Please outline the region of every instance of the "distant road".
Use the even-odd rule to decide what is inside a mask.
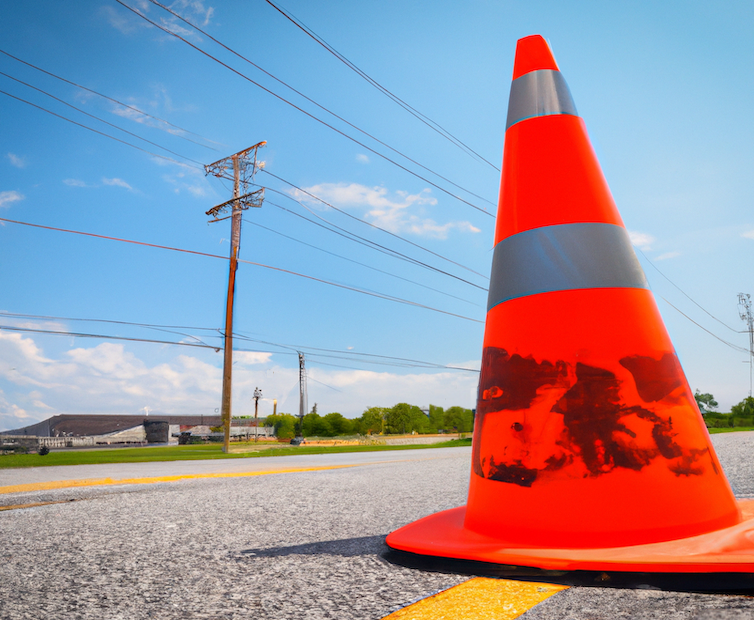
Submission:
[[[259,472],[295,468],[329,467],[423,460],[461,454],[470,454],[470,448],[434,448],[429,449],[305,455],[240,459],[222,459],[81,465],[0,469],[0,487],[55,481],[97,479],[108,478],[119,479],[229,473]]]

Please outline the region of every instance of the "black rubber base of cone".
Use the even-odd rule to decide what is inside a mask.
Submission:
[[[590,571],[561,571],[547,570],[534,567],[503,565],[478,561],[422,555],[388,548],[381,556],[388,562],[405,567],[427,571],[502,578],[525,581],[542,582],[571,586],[624,588],[629,589],[654,589],[666,591],[754,595],[754,573],[658,573],[610,571],[606,572]]]

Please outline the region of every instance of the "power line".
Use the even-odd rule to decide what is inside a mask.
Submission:
[[[744,352],[748,354],[749,350],[729,342],[719,337],[692,319],[671,303],[663,297],[661,297],[665,302],[682,315],[690,321],[709,334],[721,342],[725,344],[731,348],[740,352]]]
[[[500,170],[496,165],[486,159],[447,130],[431,119],[417,110],[372,78],[339,52],[292,14],[275,5],[271,0],[266,0],[270,5],[349,68],[401,107],[434,131],[468,154],[487,164],[499,172]]]
[[[404,362],[410,364],[391,364],[396,366],[421,367],[478,372],[478,370],[400,357],[344,350],[284,344],[252,338],[240,332],[234,332],[236,339],[264,344],[289,350],[282,352],[276,352],[235,348],[234,350],[251,352],[281,354],[293,354],[298,351],[318,351],[356,357],[367,357]],[[93,322],[167,330],[172,329],[219,332],[217,328],[190,326],[156,324],[109,319],[69,317],[0,311],[0,316],[11,318],[24,318],[38,320],[54,320],[80,322]],[[86,335],[94,338],[100,336],[104,339],[119,338],[115,337],[93,334]],[[80,332],[59,331],[63,335],[75,335],[84,333]],[[367,360],[359,360],[365,363],[376,363],[386,365],[392,365],[379,362],[371,362]],[[25,331],[20,327],[7,327],[15,331]],[[219,348],[211,345],[204,345],[215,350]],[[153,342],[149,340],[137,339],[136,341]],[[321,353],[309,353],[316,357]],[[154,341],[163,344],[167,343],[162,341]],[[33,331],[44,331],[28,328]]]
[[[452,260],[446,257],[408,239],[365,220],[357,217],[329,203],[321,198],[298,186],[272,173],[265,169],[261,171],[293,188],[306,194],[321,203],[344,215],[361,223],[383,232],[404,242],[457,266],[488,280],[486,276],[462,264]]]
[[[455,183],[449,179],[425,166],[355,125],[336,113],[318,103],[312,99],[247,58],[221,42],[205,31],[177,13],[156,0],[148,0],[153,4],[160,7],[199,32],[227,51],[251,65],[266,75],[311,103],[349,126],[364,135],[370,138],[409,161],[468,194],[496,207],[496,204],[477,194]]]
[[[175,152],[161,145],[151,141],[105,120],[81,109],[41,89],[0,71],[0,74],[8,78],[35,90],[89,117],[99,121],[107,125],[145,142],[183,159],[200,165],[202,163]]]
[[[481,276],[479,273],[409,240],[368,222],[347,213],[305,190],[269,172],[269,174],[296,189],[303,192],[335,210],[354,219],[386,233],[407,243]],[[171,158],[156,154],[75,121],[1,90],[0,93],[4,94],[81,127],[156,157],[184,165]],[[201,165],[200,163],[143,138],[67,103],[44,91],[1,72],[3,75],[41,92],[54,99],[80,112],[156,146],[187,160]],[[486,289],[442,270],[438,269],[367,239],[349,233],[369,244],[380,247],[393,255],[403,257],[411,262],[449,276],[486,291]],[[286,193],[278,192],[292,200]],[[312,214],[324,221],[320,216]],[[294,201],[303,206],[299,201]],[[331,226],[335,225],[328,222]]]
[[[447,276],[479,289],[486,292],[487,289],[470,281],[416,259],[349,231],[329,221],[312,211],[301,202],[286,194],[277,190],[270,188],[265,188],[269,191],[277,193],[298,204],[318,219],[328,225],[323,227],[323,225],[274,203],[269,203],[276,207],[286,211],[321,227],[333,233],[337,234],[357,243],[364,245],[387,255]]]
[[[396,251],[346,230],[324,219],[308,210],[313,215],[327,224],[327,226],[288,209],[278,204],[267,200],[268,204],[291,214],[332,233],[386,255],[424,268],[458,280],[486,292],[487,289],[462,278]],[[281,192],[277,192],[299,204],[306,209],[306,207],[291,197],[286,195]],[[266,188],[270,191],[277,191],[270,188]]]
[[[27,104],[51,115],[88,130],[95,133],[131,147],[140,151],[161,159],[167,160],[183,166],[189,166],[184,163],[163,155],[157,154],[130,143],[100,131],[78,122],[56,113],[43,107],[1,90],[0,93]]]
[[[30,102],[1,90],[1,93],[25,103],[71,123],[156,157],[182,165],[186,165],[171,158],[151,152],[125,141],[77,122]],[[274,177],[307,194],[337,211],[393,236],[474,273],[480,274],[468,268],[426,248],[368,222],[355,217],[337,208],[318,197],[296,186],[273,174],[269,173]],[[464,279],[434,267],[369,240],[349,232],[328,222],[328,224],[337,228],[371,245],[381,248],[393,256],[399,256],[413,263],[449,276],[480,289],[486,291],[484,287],[479,286]],[[20,81],[16,80],[55,99],[76,110],[132,135],[189,161],[201,164],[187,157],[173,152],[168,149],[112,124],[71,105],[37,88]],[[278,192],[282,195],[296,202],[305,208],[303,204],[284,193]],[[321,216],[313,214],[320,219],[325,220]],[[15,79],[1,72],[2,75]]]
[[[169,325],[155,324],[108,319],[66,317],[46,315],[38,315],[22,313],[15,313],[4,311],[0,311],[0,316],[12,318],[29,318],[39,320],[59,320],[83,322],[96,322],[141,327],[167,329],[178,329],[204,331],[217,331],[217,328],[211,328],[192,326]]]
[[[206,344],[198,337],[182,332],[174,331],[179,329],[184,330],[209,331],[217,332],[218,330],[214,328],[207,328],[180,326],[170,326],[131,322],[118,320],[78,318],[51,316],[45,316],[28,314],[14,313],[0,311],[0,316],[11,318],[28,318],[37,320],[86,322],[103,323],[128,326],[142,327],[168,333],[172,333],[193,339],[201,343]]]
[[[735,333],[740,333],[739,331],[731,327],[710,313],[686,293],[663,273],[644,253],[640,248],[636,248],[650,265],[664,278],[694,304],[709,316],[719,323]]]
[[[314,120],[379,157],[389,162],[415,177],[427,183],[451,197],[491,217],[495,216],[486,210],[452,193],[441,186],[418,174],[392,159],[361,142],[349,135],[310,113],[267,88],[200,48],[184,38],[150,19],[143,14],[129,6],[121,0],[114,0],[143,19],[164,32],[180,40],[207,57],[281,101],[289,105]]]
[[[245,218],[242,220],[249,224],[298,243],[338,258],[384,274],[432,291],[473,305],[477,305],[467,299],[454,295],[384,270],[330,251],[285,234]]]
[[[19,327],[0,325],[0,331],[8,331],[24,333],[35,333],[71,337],[107,340],[117,340],[144,343],[181,346],[210,349],[220,353],[221,348],[206,344],[169,341],[88,333],[59,330],[47,330],[24,327]],[[446,366],[429,364],[423,365],[390,364],[364,360],[357,360],[361,363],[399,367],[435,368],[453,370],[461,370],[478,373],[478,371],[461,367]],[[234,351],[260,353],[267,353],[277,355],[285,354],[292,355],[296,352],[275,352],[246,349],[234,347]],[[330,366],[358,370],[358,368],[324,362],[318,362],[319,365]],[[314,357],[338,357],[314,354]]]
[[[195,133],[173,124],[168,121],[150,114],[132,106],[64,78],[21,59],[1,49],[1,53],[19,62],[56,79],[101,97],[144,116],[165,124],[178,130],[198,137],[208,142],[214,142]],[[169,130],[164,130],[178,137],[193,143],[212,150],[217,150],[212,147],[193,140]]]
[[[463,367],[441,364],[408,358],[367,353],[353,351],[285,344],[278,343],[252,338],[243,334],[236,334],[239,339],[287,349],[292,352],[299,351],[319,351],[327,353],[336,353],[341,355],[340,359],[348,359],[342,357],[343,355],[375,358],[383,360],[389,360],[407,362],[409,367],[420,367],[444,369],[459,370],[474,372],[480,371]],[[321,353],[309,353],[309,355],[328,357],[332,357]],[[369,362],[366,360],[358,360],[367,363],[382,363],[380,362]]]
[[[54,330],[47,330],[0,325],[0,330],[20,332],[40,333],[51,335],[60,335],[87,338],[95,338],[107,340],[120,340],[138,342],[185,346],[212,349],[219,353],[221,348],[205,344],[195,343],[189,343],[137,338],[75,332]]]
[[[238,259],[238,262],[249,264],[271,270],[307,279],[332,286],[391,301],[424,309],[473,322],[481,323],[485,321],[458,314],[390,295],[335,282],[285,269],[251,261]],[[82,235],[109,240],[186,253],[221,259],[229,261],[228,257],[218,255],[149,243],[79,231],[23,222],[0,217],[0,221],[56,231]]]

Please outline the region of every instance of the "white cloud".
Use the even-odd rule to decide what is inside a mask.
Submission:
[[[656,258],[656,260],[664,260],[671,259],[677,257],[681,255],[681,253],[677,251],[671,251],[673,252],[668,252],[661,255]]]
[[[148,17],[153,21],[159,22],[165,28],[187,38],[201,39],[195,31],[187,27],[179,18],[164,12],[150,14],[152,7],[147,0],[133,0],[131,4],[141,14]],[[154,26],[130,12],[108,6],[102,7],[103,15],[110,25],[125,35],[130,35],[140,29],[147,28],[152,29]],[[195,0],[176,0],[168,7],[188,20],[200,26],[207,26],[214,14],[214,7],[205,7],[201,1]],[[177,40],[171,36],[159,31],[157,36],[162,40]]]
[[[23,158],[12,153],[7,153],[7,156],[11,164],[12,165],[18,168],[23,168],[26,166],[26,162],[25,158]]]
[[[750,230],[752,231],[743,232],[741,236],[746,238],[753,239],[754,239],[754,230]]]
[[[632,244],[636,247],[642,250],[651,250],[651,245],[655,240],[652,236],[648,234],[635,231],[628,231],[629,237]]]
[[[24,426],[60,413],[139,413],[146,406],[155,414],[212,414],[220,405],[222,374],[222,355],[214,352],[184,354],[177,348],[161,349],[162,353],[176,351],[168,360],[150,364],[129,350],[126,345],[107,342],[91,347],[75,347],[55,358],[46,355],[35,340],[42,337],[0,331],[0,430]],[[406,375],[365,370],[342,370],[322,369],[314,365],[309,367],[309,405],[317,401],[321,413],[337,411],[348,417],[358,417],[368,406],[391,406],[401,401],[424,406],[430,403],[445,407],[456,405],[473,407],[478,377],[477,373],[457,371],[422,372]],[[260,403],[259,415],[272,414],[272,399],[278,399],[278,412],[298,412],[298,368],[277,366],[269,353],[235,352],[233,378],[233,410],[236,415],[253,414],[253,394],[256,387],[262,388],[265,397]],[[479,366],[477,361],[453,366]]]
[[[188,192],[197,197],[204,197],[208,195],[207,188],[197,185],[185,185]]]
[[[72,187],[91,187],[85,183],[83,180],[76,179],[64,179],[63,182],[65,184]]]
[[[0,193],[0,207],[5,207],[10,205],[11,203],[23,200],[25,197],[20,193],[16,191],[4,191]]]
[[[169,166],[174,170],[162,176],[163,180],[168,184],[173,186],[173,190],[177,195],[184,191],[198,198],[204,198],[211,195],[210,185],[204,175],[195,168],[188,167],[178,162],[171,162],[163,160],[153,159],[158,164],[164,166]]]
[[[360,163],[368,164],[370,161],[368,156],[364,154],[357,154],[356,156],[356,160]]]
[[[369,187],[355,183],[323,183],[304,189],[338,208],[353,208],[365,210],[365,219],[394,233],[406,233],[443,239],[447,238],[449,231],[455,229],[464,232],[478,233],[480,230],[467,221],[458,221],[439,224],[432,219],[422,216],[425,206],[433,206],[438,203],[428,188],[415,195],[404,191],[398,191],[391,195],[385,187]],[[314,206],[322,206],[304,192],[295,189],[292,194],[296,199]]]
[[[102,184],[109,186],[115,186],[124,188],[130,191],[134,191],[132,187],[125,181],[119,178],[115,178],[109,179],[102,177]]]
[[[234,363],[243,366],[262,364],[269,362],[272,356],[272,353],[260,352],[236,351],[233,356],[234,358]]]
[[[22,408],[15,404],[9,402],[1,389],[0,391],[0,429],[8,430],[24,426],[31,424],[37,420],[31,418],[29,414]]]
[[[111,26],[123,34],[128,35],[146,27],[151,27],[148,23],[122,8],[118,8],[111,6],[102,6],[100,9],[106,20]],[[145,13],[148,8],[144,6],[146,2],[136,3],[141,4],[140,8],[142,13]]]
[[[112,178],[110,179],[103,177],[100,184],[89,184],[83,180],[70,178],[62,180],[64,184],[70,187],[87,188],[96,188],[105,186],[121,187],[135,193],[137,191],[125,181],[119,178]]]

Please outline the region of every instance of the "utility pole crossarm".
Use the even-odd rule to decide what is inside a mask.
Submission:
[[[262,168],[263,164],[257,164],[256,155],[258,149],[266,146],[266,141],[262,141],[233,155],[204,166],[206,175],[211,174],[219,178],[224,178],[230,180],[234,180],[233,172],[234,168],[232,159],[244,160],[242,166],[244,169],[250,164],[255,168]],[[253,154],[251,162],[247,157],[251,152]]]
[[[233,198],[210,209],[204,214],[217,218],[209,221],[209,224],[226,218],[218,218],[219,215],[227,211],[228,208],[232,208],[237,202],[240,210],[245,210],[251,207],[257,208],[261,208],[264,198],[264,188],[247,193],[237,198]]]

